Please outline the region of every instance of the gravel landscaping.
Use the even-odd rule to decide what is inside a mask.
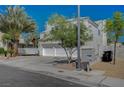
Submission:
[[[100,70],[105,71],[105,75],[112,77],[116,77],[119,78],[124,79],[124,48],[122,47],[123,48],[118,48],[117,51],[117,57],[116,64],[114,65],[109,63],[103,62],[99,62],[95,64],[92,65],[92,69],[95,70]]]

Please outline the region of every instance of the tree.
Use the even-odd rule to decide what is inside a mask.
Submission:
[[[10,41],[11,43],[12,36],[8,34],[5,33],[4,35],[3,33],[2,40],[5,45],[5,47],[3,47],[8,49]]]
[[[106,30],[110,35],[111,33],[112,39],[112,40],[114,43],[114,53],[113,64],[115,64],[116,58],[116,45],[119,39],[119,37],[123,35],[124,33],[124,17],[121,12],[115,12],[113,18],[106,21]]]
[[[12,37],[12,36],[6,33],[4,33],[2,37],[2,40],[4,44],[4,52],[6,57],[9,52],[10,54],[11,58],[13,54],[13,50],[11,49],[13,49],[11,41]]]
[[[7,10],[2,14],[0,14],[0,30],[4,33],[6,33],[10,35],[11,37],[11,43],[12,41],[14,45],[12,46],[14,46],[15,54],[16,56],[18,53],[18,46],[20,34],[23,32],[27,32],[26,33],[35,31],[36,27],[36,23],[35,22],[32,18],[28,16],[24,10],[24,8],[17,6],[9,6],[5,9]]]
[[[51,30],[46,36],[45,34],[45,39],[48,40],[54,41],[58,41],[60,46],[64,49],[67,56],[68,62],[69,64],[72,60],[72,56],[74,52],[75,52],[77,48],[76,49],[77,45],[77,24],[75,24],[72,22],[71,22],[64,17],[64,16],[56,14],[55,14],[51,16],[48,22],[49,25],[53,26],[52,32]],[[81,45],[82,45],[87,41],[91,39],[91,37],[89,33],[90,33],[88,29],[84,26],[82,22],[81,23]],[[76,21],[75,18],[74,20]]]

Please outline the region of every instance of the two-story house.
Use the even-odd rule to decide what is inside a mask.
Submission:
[[[86,27],[90,30],[93,37],[92,40],[89,41],[85,43],[86,44],[80,47],[83,48],[93,48],[95,51],[96,55],[100,56],[100,58],[102,54],[105,46],[107,46],[107,39],[106,34],[104,30],[105,24],[105,20],[93,21],[88,17],[81,17],[80,21],[82,21]],[[50,32],[51,30],[54,26],[53,26],[46,24],[46,28],[45,31],[40,34],[39,47],[39,54],[43,56],[54,56],[65,57],[66,55],[64,50],[59,44],[58,46],[58,42],[45,42],[43,41],[44,37],[45,34]],[[78,22],[74,19],[69,19],[67,20],[75,24],[76,23]],[[73,55],[73,57],[76,57],[77,55],[77,50]]]

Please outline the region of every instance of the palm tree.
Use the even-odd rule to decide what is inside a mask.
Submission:
[[[3,34],[2,39],[3,42],[5,46],[4,48],[8,48],[9,44],[10,43],[12,38],[11,35],[10,35],[6,33],[7,34]]]
[[[113,18],[114,19],[111,19],[107,20],[106,25],[106,31],[110,34],[111,33],[112,38],[110,39],[113,39],[114,43],[114,53],[113,64],[115,64],[116,58],[116,45],[119,39],[119,37],[123,35],[124,33],[124,17],[121,12],[115,12]]]
[[[27,33],[35,31],[36,27],[36,23],[35,22],[32,18],[28,16],[24,10],[24,8],[17,6],[11,6],[7,7],[5,12],[3,13],[5,14],[1,14],[0,17],[0,22],[1,26],[0,24],[0,29],[3,33],[7,33],[8,34],[11,36],[11,40],[14,44],[13,47],[14,45],[15,55],[19,54],[18,53],[18,46],[20,34],[23,32],[26,32]]]
[[[3,33],[2,39],[4,46],[4,50],[5,56],[7,56],[8,51],[11,55],[12,58],[12,47],[11,44],[12,46],[11,42],[12,36],[6,33],[4,35]],[[10,52],[11,50],[11,53]]]

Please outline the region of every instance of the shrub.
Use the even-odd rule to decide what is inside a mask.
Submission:
[[[0,54],[4,54],[4,48],[0,48]]]
[[[4,54],[6,58],[7,57],[8,51],[6,50],[4,50]]]
[[[11,55],[11,58],[14,52],[14,50],[10,49],[8,49],[7,52],[8,53]]]
[[[122,42],[122,45],[124,45],[124,42]]]

